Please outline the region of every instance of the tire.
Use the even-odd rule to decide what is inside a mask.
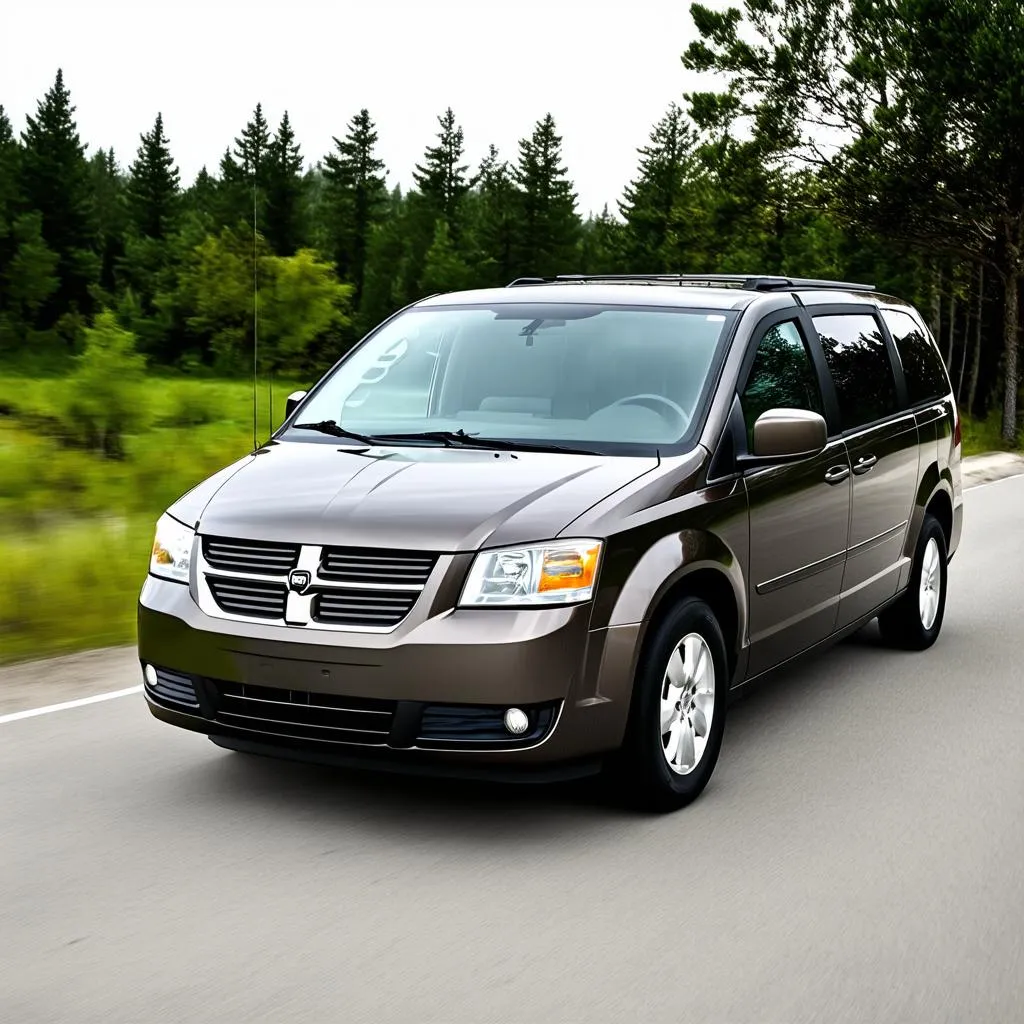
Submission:
[[[611,781],[619,796],[633,807],[660,812],[677,810],[692,802],[703,792],[716,766],[724,733],[729,684],[728,664],[722,631],[710,607],[698,598],[686,597],[669,612],[646,643],[637,668],[629,720],[624,745],[610,769]],[[670,753],[675,755],[676,768],[670,767]],[[709,728],[700,736],[701,721]]]
[[[883,612],[878,619],[881,636],[887,644],[904,650],[923,651],[932,646],[938,638],[943,623],[947,589],[948,567],[947,545],[944,531],[936,518],[926,513],[916,547],[908,587],[897,601]],[[922,590],[922,577],[927,577],[927,586]]]

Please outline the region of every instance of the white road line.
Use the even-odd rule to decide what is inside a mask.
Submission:
[[[978,484],[972,485],[963,489],[964,493],[978,489],[1008,480],[1020,479],[1024,473],[1016,473],[1009,476],[1001,477],[994,480],[984,481]]]
[[[131,695],[142,691],[142,684],[128,688],[95,695],[88,697],[47,706],[30,709],[0,716],[0,725],[19,720],[70,709]],[[1014,474],[1014,475],[983,482],[963,489],[965,493],[1007,480],[1021,478],[1024,474]]]
[[[135,694],[142,692],[142,684],[128,688],[99,694],[87,697],[51,705],[16,712],[0,716],[0,724],[65,710]]]

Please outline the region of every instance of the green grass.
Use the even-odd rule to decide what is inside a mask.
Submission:
[[[988,417],[982,420],[963,417],[962,424],[963,454],[969,456],[1009,450],[1024,450],[1024,429],[1018,432],[1017,442],[1015,446],[1009,446],[1002,440],[1001,431],[1002,419],[1000,410],[996,409]]]
[[[147,381],[139,431],[126,435],[126,458],[116,461],[66,446],[58,428],[67,381],[61,378],[0,377],[0,557],[5,585],[0,590],[0,663],[134,641],[136,599],[145,575],[153,527],[159,514],[185,491],[252,449],[252,390],[247,382],[150,377]],[[286,395],[303,385],[282,381],[274,386],[275,421],[281,422]],[[269,433],[265,387],[259,401],[260,441]]]

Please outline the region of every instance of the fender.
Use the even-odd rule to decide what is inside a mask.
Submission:
[[[715,486],[697,497],[697,503],[666,520],[639,527],[611,538],[591,624],[592,628],[638,625],[637,650],[643,645],[645,635],[667,599],[695,573],[714,573],[717,584],[709,589],[708,598],[713,607],[724,602],[729,607],[719,612],[728,620],[722,623],[734,667],[738,664],[747,636],[747,599],[745,582],[749,557],[749,531],[746,490],[739,481],[736,486]],[[620,575],[618,567],[631,567]],[[714,500],[708,501],[709,492],[714,492]]]

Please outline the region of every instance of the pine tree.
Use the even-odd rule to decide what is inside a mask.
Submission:
[[[217,224],[235,230],[242,224],[247,225],[249,232],[253,230],[254,205],[257,227],[264,225],[267,187],[266,178],[271,135],[261,104],[257,104],[253,117],[234,141],[234,149],[228,148],[221,159],[215,218]]]
[[[561,147],[562,139],[557,133],[553,117],[550,113],[537,123],[531,138],[521,140],[519,162],[513,173],[513,179],[519,191],[520,219],[515,259],[517,273],[543,276],[572,272],[576,257],[581,224],[576,209],[576,195],[562,163]]]
[[[454,112],[450,107],[437,119],[441,129],[437,134],[438,143],[425,151],[423,163],[415,166],[413,177],[417,189],[434,221],[442,216],[448,223],[453,239],[457,240],[461,229],[462,203],[471,186],[466,174],[469,165],[461,163],[464,156],[464,130],[456,124]]]
[[[625,190],[619,208],[628,228],[625,258],[629,270],[637,272],[670,272],[681,270],[681,260],[694,245],[695,195],[700,171],[697,158],[697,135],[679,106],[673,103],[651,131],[649,143],[638,150],[640,157],[638,175]]]
[[[259,226],[275,253],[282,256],[292,256],[306,241],[304,195],[303,160],[290,123],[288,112],[285,111],[276,134],[267,147],[265,161],[265,201],[264,218]]]
[[[427,252],[421,280],[421,287],[424,292],[429,293],[456,291],[470,287],[472,282],[473,272],[466,260],[457,251],[451,239],[447,223],[443,218],[439,218],[436,223],[434,239],[430,248]]]
[[[186,190],[183,195],[183,207],[203,218],[215,216],[217,205],[217,198],[218,182],[208,171],[204,164],[200,169],[191,187]]]
[[[477,175],[478,187],[477,218],[474,232],[480,252],[481,284],[506,285],[514,275],[519,203],[516,188],[507,161],[501,159],[497,148],[492,144],[487,155],[481,163]]]
[[[350,122],[344,140],[334,139],[335,151],[325,158],[326,203],[329,220],[328,235],[337,271],[342,280],[350,280],[355,288],[354,296],[357,306],[361,298],[365,280],[367,254],[373,229],[381,220],[388,203],[385,165],[376,155],[378,133],[367,109],[363,108]]]
[[[57,289],[59,281],[56,276],[57,257],[46,245],[41,236],[41,214],[35,211],[21,214],[21,148],[4,109],[0,105],[0,356],[31,347],[31,330],[41,308]]]
[[[124,243],[129,220],[129,214],[126,196],[127,185],[112,148],[108,150],[99,149],[90,161],[90,168],[95,207],[100,267],[99,284],[109,297],[113,295],[117,284],[116,269],[124,254]]]
[[[262,111],[262,103],[257,103],[252,119],[247,123],[240,136],[236,138],[234,155],[239,160],[242,173],[247,180],[255,180],[259,186],[265,185],[265,176],[271,141],[271,134],[268,123]]]
[[[2,105],[0,105],[0,276],[3,275],[14,253],[13,226],[20,203],[20,147],[14,135],[10,121]],[[3,297],[0,293],[0,310],[3,305]]]
[[[58,70],[54,84],[39,103],[35,117],[29,116],[23,138],[21,166],[21,189],[25,206],[40,213],[42,238],[46,246],[57,255],[58,288],[39,311],[40,326],[46,328],[56,325],[63,316],[88,315],[92,308],[91,287],[97,280],[99,268],[94,249],[96,241],[95,207],[85,149],[79,138],[69,91],[65,87],[62,72]]]
[[[136,159],[131,166],[128,187],[129,204],[133,227],[141,235],[156,239],[163,239],[174,230],[180,209],[181,195],[179,173],[170,152],[168,139],[164,133],[162,114],[158,112],[152,130],[140,136],[141,142]]]
[[[580,248],[580,269],[582,273],[597,274],[622,273],[622,252],[624,237],[626,233],[624,224],[614,218],[606,205],[597,218],[591,217],[584,223]]]

